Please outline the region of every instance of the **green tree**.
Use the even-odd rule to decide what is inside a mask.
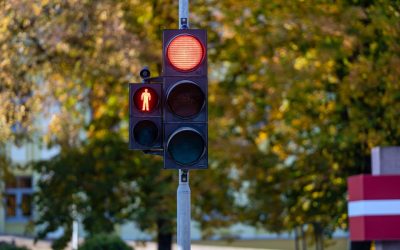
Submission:
[[[322,235],[332,233],[336,228],[347,228],[346,201],[346,176],[370,171],[370,148],[379,145],[393,145],[398,144],[400,133],[397,123],[399,116],[399,35],[399,3],[391,1],[321,1],[312,3],[308,1],[240,1],[223,0],[219,1],[198,1],[191,5],[191,23],[196,27],[208,29],[210,77],[209,91],[210,129],[210,170],[192,173],[192,187],[195,205],[194,215],[204,227],[224,226],[237,219],[232,212],[233,197],[243,213],[242,220],[275,231],[291,230],[306,223],[313,230],[317,246],[321,249]],[[61,155],[76,151],[90,158],[91,153],[84,150],[90,145],[95,151],[97,140],[103,140],[110,131],[120,135],[120,139],[126,142],[128,127],[126,111],[128,110],[126,81],[138,80],[133,74],[143,65],[149,65],[152,72],[161,72],[161,29],[177,27],[177,1],[139,3],[130,1],[66,1],[6,2],[0,27],[11,27],[8,32],[2,33],[2,41],[13,41],[14,37],[19,37],[18,49],[8,49],[9,53],[26,52],[25,60],[29,60],[24,72],[40,89],[32,94],[53,107],[53,115],[46,141],[61,146]],[[172,236],[175,202],[166,195],[175,196],[176,173],[161,170],[159,159],[143,158],[139,151],[126,161],[133,165],[145,162],[147,166],[137,169],[138,197],[142,205],[131,215],[143,229],[157,230]],[[9,70],[17,75],[21,62],[9,60]],[[237,196],[241,193],[247,193],[243,198]]]
[[[99,234],[101,235],[96,235],[86,240],[85,241],[79,248],[79,249],[86,250],[95,250],[99,249],[108,250],[132,250],[134,249],[129,246],[121,239],[118,236],[105,234]]]
[[[35,163],[35,169],[42,177],[37,185],[40,190],[36,196],[36,203],[39,213],[39,218],[35,223],[40,227],[39,238],[45,237],[48,233],[63,227],[65,234],[52,245],[56,249],[63,249],[69,241],[72,230],[72,221],[79,218],[82,222],[86,231],[92,236],[101,233],[113,233],[115,224],[126,222],[139,205],[137,200],[139,189],[136,181],[140,173],[141,162],[130,153],[117,133],[111,133],[102,138],[98,138],[78,149],[73,148],[67,151],[65,150],[50,160]]]
[[[159,245],[159,249],[170,249],[174,231],[176,180],[177,173],[173,171],[163,171],[159,159],[144,157],[141,152],[127,152],[128,124],[128,93],[127,82],[139,80],[133,73],[138,72],[142,65],[149,65],[152,72],[161,72],[161,29],[177,27],[177,1],[159,3],[152,1],[143,3],[128,1],[70,1],[5,1],[3,13],[9,23],[1,23],[11,31],[5,34],[4,39],[11,40],[18,36],[21,40],[19,50],[27,52],[26,59],[30,62],[26,69],[26,73],[38,89],[31,94],[41,101],[40,111],[51,117],[48,131],[43,142],[49,146],[58,145],[61,150],[60,154],[49,160],[33,164],[43,178],[39,183],[40,191],[37,196],[39,217],[36,223],[44,226],[38,237],[44,237],[47,233],[60,227],[64,228],[65,235],[55,243],[54,248],[62,248],[69,239],[73,214],[72,203],[76,206],[77,213],[82,215],[85,228],[90,234],[112,231],[115,223],[123,222],[130,218],[135,220],[143,230],[158,231],[158,238],[165,243]],[[228,186],[228,168],[218,168],[220,161],[215,160],[211,164],[213,171],[198,174],[203,181],[193,181],[194,196],[199,198],[199,203],[195,203],[194,217],[200,220],[203,228],[226,225],[232,222],[224,215],[230,211],[233,198]],[[120,196],[111,192],[119,186],[123,186]],[[128,194],[130,177],[135,184]],[[10,71],[19,65],[13,61]],[[203,221],[205,214],[212,220]]]
[[[226,157],[236,165],[244,183],[243,188],[248,191],[248,197],[252,202],[247,204],[245,220],[274,231],[289,230],[306,223],[313,229],[318,248],[322,247],[321,235],[332,233],[336,228],[347,228],[346,193],[346,179],[349,175],[370,172],[370,151],[373,146],[396,145],[400,139],[400,132],[394,121],[399,119],[399,107],[400,79],[397,65],[400,53],[397,43],[400,34],[399,19],[399,4],[392,1],[341,1],[333,3],[326,1],[315,3],[304,1],[296,1],[289,4],[283,1],[266,2],[262,1],[237,3],[230,5],[229,1],[220,1],[213,6],[214,16],[207,16],[205,7],[199,17],[219,35],[212,37],[216,48],[211,55],[215,61],[216,79],[220,85],[212,85],[210,100],[221,115],[212,121],[217,134],[224,142],[226,150],[238,153]]]
[[[32,125],[36,114],[40,108],[39,101],[41,99],[33,94],[36,90],[37,79],[34,79],[29,72],[30,65],[34,63],[37,58],[30,57],[34,51],[29,46],[25,46],[30,37],[23,33],[16,32],[18,26],[18,30],[24,30],[28,24],[16,21],[14,16],[10,15],[11,11],[8,4],[1,3],[0,14],[0,115],[0,179],[4,181],[12,176],[12,169],[16,167],[12,165],[10,157],[7,153],[7,146],[14,144],[19,146],[23,143],[31,140],[35,131]]]

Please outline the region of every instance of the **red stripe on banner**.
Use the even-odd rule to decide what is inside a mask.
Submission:
[[[353,241],[358,241],[381,240],[400,240],[400,214],[395,216],[369,216],[351,217],[349,218],[350,228],[350,239]]]
[[[358,200],[362,200],[363,198],[364,189],[363,182],[365,175],[355,175],[357,176],[352,176],[348,178],[347,182],[348,186],[348,200],[351,201]]]
[[[379,200],[396,199],[400,199],[400,175],[384,175],[380,176],[364,175],[358,175],[356,176],[352,176],[348,178],[348,187],[349,201],[366,200]]]

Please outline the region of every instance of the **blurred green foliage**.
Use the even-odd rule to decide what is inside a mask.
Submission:
[[[316,241],[321,244],[321,234],[330,235],[337,228],[347,229],[346,180],[349,175],[370,172],[370,150],[376,146],[398,145],[400,141],[400,128],[396,123],[400,117],[400,48],[398,44],[400,32],[400,4],[394,1],[293,1],[289,4],[284,1],[271,1],[243,2],[230,5],[228,1],[219,1],[213,8],[215,15],[205,26],[210,27],[216,33],[211,33],[215,47],[211,52],[216,84],[211,84],[210,103],[212,115],[218,119],[210,119],[212,133],[218,138],[216,151],[223,152],[220,156],[231,161],[236,168],[242,181],[242,190],[248,194],[247,201],[243,205],[243,220],[274,231],[292,229],[308,223]],[[203,12],[199,16],[208,16]],[[216,21],[221,25],[212,25]]]
[[[85,240],[83,244],[78,248],[81,250],[133,250],[133,248],[128,246],[126,243],[117,236],[113,235],[104,234],[100,234],[89,238]]]
[[[330,235],[335,229],[347,229],[346,178],[350,175],[370,172],[370,150],[376,146],[398,145],[400,140],[400,45],[400,2],[387,0],[373,1],[260,1],[203,0],[190,3],[192,28],[207,28],[209,38],[209,171],[193,171],[191,181],[194,207],[193,216],[199,221],[205,236],[212,234],[213,229],[241,221],[273,231],[288,231],[307,224],[319,245],[323,235]],[[13,139],[14,134],[7,129],[17,121],[31,134],[32,119],[50,116],[51,122],[43,141],[48,145],[58,145],[62,149],[60,155],[35,167],[45,177],[39,184],[39,222],[50,224],[40,236],[60,226],[69,229],[72,216],[69,206],[74,203],[91,233],[98,233],[98,227],[111,232],[114,223],[134,219],[142,229],[159,232],[159,239],[174,232],[176,173],[162,170],[159,158],[126,151],[128,134],[128,102],[127,81],[138,81],[138,71],[147,64],[155,75],[161,68],[161,29],[177,27],[177,1],[137,1],[133,0],[103,1],[3,1],[0,13],[0,98],[3,104],[0,113],[1,139]],[[118,192],[112,197],[114,187],[124,187]],[[54,190],[54,198],[49,200],[50,190]],[[115,201],[110,203],[107,194]]]
[[[29,250],[28,248],[24,247],[20,247],[13,244],[11,244],[4,242],[0,242],[0,250]]]

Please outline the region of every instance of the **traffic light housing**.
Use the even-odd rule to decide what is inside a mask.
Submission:
[[[208,167],[208,103],[207,48],[207,34],[205,30],[180,29],[182,30],[164,30],[163,35],[163,101],[164,149],[164,168],[169,169],[204,169]]]
[[[130,109],[129,130],[129,149],[138,150],[143,150],[162,149],[163,134],[162,119],[162,89],[161,84],[157,83],[147,84],[149,83],[143,83],[133,84],[132,82],[129,86],[129,105]]]

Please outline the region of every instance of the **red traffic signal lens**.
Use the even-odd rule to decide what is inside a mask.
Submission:
[[[201,42],[195,37],[191,35],[183,34],[185,35],[179,35],[172,39],[167,48],[167,56],[168,60],[173,67],[178,70],[184,72],[191,71],[198,67],[201,63],[204,57],[205,50]]]
[[[154,109],[158,104],[158,96],[155,90],[151,88],[147,87],[142,87],[144,88],[139,88],[135,93],[133,99],[134,97],[134,104],[137,110],[138,110],[144,113],[152,112]]]

